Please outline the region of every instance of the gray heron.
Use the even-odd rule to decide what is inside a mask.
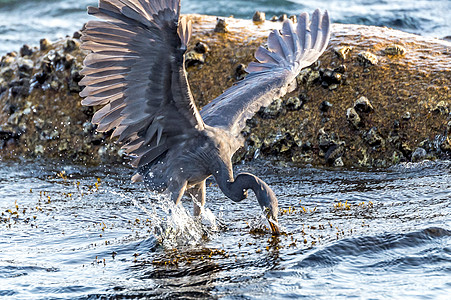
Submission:
[[[248,75],[199,111],[195,104],[186,75],[184,55],[192,32],[191,22],[180,16],[180,0],[100,0],[97,7],[88,7],[88,13],[102,19],[88,21],[82,35],[82,49],[91,50],[84,61],[83,78],[80,83],[84,88],[80,95],[84,106],[104,106],[94,114],[92,121],[100,132],[114,130],[111,137],[117,137],[125,152],[132,157],[131,165],[137,168],[137,173],[132,179],[142,179],[150,190],[169,193],[177,205],[186,191],[194,196],[194,214],[199,215],[205,203],[207,178],[213,176],[222,192],[233,201],[239,202],[246,198],[248,189],[253,190],[274,234],[279,234],[278,218],[278,201],[272,189],[261,179],[251,173],[241,173],[234,177],[231,159],[233,154],[243,145],[244,140],[241,134],[246,122],[263,106],[267,106],[274,100],[293,90],[296,85],[296,77],[302,69],[314,63],[324,51],[330,38],[330,21],[327,12],[314,11],[310,21],[308,13],[301,13],[296,24],[289,19],[283,22],[281,30],[273,30],[269,35],[266,47],[261,46],[255,53],[256,62],[251,62],[246,69]]]

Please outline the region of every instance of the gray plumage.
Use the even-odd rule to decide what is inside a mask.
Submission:
[[[289,20],[285,21],[281,31],[274,30],[268,38],[268,48],[260,47],[255,55],[258,62],[250,63],[247,69],[249,75],[205,106],[200,113],[194,103],[187,79],[184,64],[184,56],[191,34],[191,22],[180,16],[180,0],[99,0],[99,7],[88,7],[88,13],[105,21],[88,21],[82,36],[82,48],[92,51],[84,61],[83,78],[80,84],[86,87],[80,94],[84,99],[81,104],[90,106],[104,105],[93,117],[92,122],[98,125],[98,131],[108,131],[114,129],[113,137],[117,137],[126,153],[132,157],[132,165],[138,168],[138,177],[143,178],[150,190],[168,191],[177,204],[187,189],[198,201],[199,205],[195,204],[195,215],[199,214],[205,202],[205,179],[213,175],[224,194],[234,201],[240,201],[246,198],[248,188],[253,190],[261,206],[265,210],[273,232],[278,233],[277,221],[278,209],[277,198],[267,184],[252,174],[242,173],[233,178],[231,157],[242,144],[241,132],[247,119],[251,118],[262,106],[267,106],[276,98],[282,96],[294,88],[295,78],[301,69],[312,64],[326,48],[330,34],[329,15],[315,11],[310,22],[306,13],[300,15],[297,27]]]

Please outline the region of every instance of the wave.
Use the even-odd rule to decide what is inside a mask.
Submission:
[[[434,269],[434,265],[442,267],[447,263],[451,263],[451,258],[449,244],[451,241],[451,231],[440,227],[431,227],[418,231],[400,234],[391,233],[375,236],[366,236],[344,239],[316,251],[308,255],[296,264],[295,268],[306,269],[304,268],[315,269],[319,268],[332,269],[340,266],[340,269],[346,272],[358,272],[363,271],[367,272],[379,270],[394,272],[410,271],[420,267],[423,270],[430,268]]]

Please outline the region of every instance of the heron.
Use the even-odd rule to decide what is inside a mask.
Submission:
[[[232,155],[245,143],[241,133],[249,119],[262,107],[268,106],[274,100],[294,90],[296,86],[296,77],[302,69],[313,64],[326,49],[330,36],[330,20],[327,12],[314,11],[311,17],[305,12],[299,15],[297,24],[288,19],[283,22],[281,29],[271,31],[265,46],[260,46],[255,53],[256,60],[246,67],[247,76],[199,110],[196,106],[190,88],[185,67],[185,55],[192,32],[192,22],[185,16],[180,15],[180,0],[99,0],[98,7],[88,7],[88,13],[98,18],[87,23],[81,37],[82,48],[91,52],[85,57],[80,85],[85,87],[80,94],[84,106],[103,106],[92,116],[92,123],[97,125],[97,132],[107,132],[113,130],[112,135],[131,159],[130,164],[138,170],[131,180],[143,181],[149,190],[160,193],[168,193],[175,204],[179,203],[186,192],[193,196],[194,216],[200,215],[206,200],[206,180],[212,175],[223,194],[236,203],[247,198],[248,190],[253,191],[274,235],[279,234],[278,215],[278,200],[272,189],[260,178],[250,173],[243,172],[233,176]]]

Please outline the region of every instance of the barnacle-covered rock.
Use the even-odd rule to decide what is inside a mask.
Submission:
[[[449,140],[451,135],[449,78],[451,74],[449,66],[449,45],[443,41],[373,26],[334,24],[330,44],[317,63],[302,70],[297,78],[298,88],[280,100],[248,121],[243,133],[247,143],[235,155],[234,161],[249,160],[259,157],[302,164],[341,166],[386,166],[404,161],[416,160],[421,147],[427,152],[426,159],[449,158],[451,153]],[[78,83],[81,79],[81,66],[87,52],[71,45],[71,41],[78,42],[77,36],[52,43],[42,42],[42,50],[37,50],[31,55],[23,57],[16,52],[5,54],[0,61],[0,126],[13,126],[20,134],[3,131],[4,139],[0,139],[0,158],[17,155],[31,157],[38,155],[59,159],[63,157],[81,163],[122,162],[122,155],[118,151],[120,145],[108,144],[109,133],[97,133],[90,121],[92,116],[100,107],[81,107]],[[281,22],[267,22],[262,26],[255,26],[252,21],[227,18],[227,34],[214,34],[217,18],[210,16],[189,15],[193,22],[193,35],[187,51],[202,55],[208,60],[199,67],[191,67],[187,69],[190,86],[199,109],[245,76],[244,66],[255,60],[254,55],[256,48],[265,43],[270,30],[281,29]],[[353,54],[365,51],[381,55],[377,68],[369,68],[372,64]],[[390,56],[385,50],[395,44],[409,45],[402,59]],[[372,102],[361,107],[352,102],[363,94]],[[409,122],[402,118],[407,111],[411,116]],[[24,66],[24,59],[32,60],[30,67]],[[333,103],[333,109],[327,109],[327,103]],[[318,134],[318,129],[323,127],[322,134]]]
[[[243,64],[239,64],[235,69],[235,73],[234,75],[236,80],[239,80],[237,81],[244,79],[247,74],[246,70],[246,66]]]
[[[283,101],[280,99],[276,99],[267,107],[262,107],[259,112],[259,115],[263,118],[275,118],[281,114],[283,107]]]
[[[288,18],[287,14],[283,14],[279,16],[278,21],[283,22],[288,19]]]
[[[28,45],[23,45],[20,50],[20,56],[25,57],[25,56],[29,56],[33,54],[33,49]]]
[[[384,146],[385,142],[383,138],[380,135],[376,127],[372,127],[365,135],[364,138],[365,140],[370,146],[375,147]]]
[[[228,33],[229,31],[228,27],[228,23],[227,23],[226,19],[222,18],[217,18],[217,22],[215,27],[214,30],[215,32],[222,33]]]
[[[300,99],[299,97],[289,97],[285,102],[285,107],[290,111],[296,111],[302,108],[303,103]]]
[[[203,64],[205,63],[205,59],[204,54],[194,51],[189,51],[189,52],[185,54],[185,63],[187,68],[189,67],[198,65]]]
[[[354,108],[348,108],[346,112],[346,117],[348,121],[353,127],[353,128],[358,129],[361,123],[361,119],[360,117]]]
[[[0,62],[0,67],[7,67],[11,65],[15,60],[16,59],[12,56],[10,55],[7,55],[3,56]]]
[[[359,97],[354,103],[354,108],[357,112],[366,113],[372,112],[374,109],[370,101],[364,96]]]
[[[77,41],[73,39],[67,39],[64,47],[64,51],[68,53],[72,52],[80,47],[80,43]]]
[[[304,68],[297,77],[297,82],[299,85],[306,84],[307,86],[311,86],[312,85],[320,79],[321,77],[320,71],[311,69],[312,68]]]
[[[195,45],[194,50],[195,52],[203,54],[208,53],[210,50],[209,46],[205,43],[201,42],[199,42]]]
[[[376,65],[378,64],[378,59],[376,55],[368,51],[363,51],[358,54],[358,60],[360,64],[361,65],[365,67]]]
[[[12,139],[10,138],[16,139],[23,133],[18,126],[14,126],[9,124],[4,124],[6,125],[0,125],[0,140],[7,140]]]
[[[447,115],[450,111],[451,105],[451,101],[447,103],[444,101],[439,101],[432,110],[433,113],[438,114]]]
[[[398,44],[394,44],[387,47],[386,47],[384,51],[386,55],[398,56],[402,56],[406,54],[407,52],[407,50],[402,46]]]
[[[325,112],[327,112],[331,109],[333,105],[328,101],[323,101],[322,103],[321,101],[320,108],[319,106],[320,111]]]
[[[266,17],[265,13],[260,11],[256,11],[252,18],[253,22],[257,24],[261,24],[265,22]]]
[[[402,119],[406,121],[410,120],[411,118],[411,113],[407,111],[408,112],[406,112],[402,115]]]
[[[345,60],[349,57],[353,49],[354,48],[349,46],[346,46],[342,47],[338,47],[334,48],[334,52],[337,56],[340,59],[344,61]]]
[[[451,140],[449,136],[445,138],[444,138],[442,143],[440,145],[440,149],[443,151],[447,153],[451,153]]]
[[[40,40],[40,50],[43,51],[44,51],[50,48],[52,45],[51,41],[46,38],[44,38]]]

